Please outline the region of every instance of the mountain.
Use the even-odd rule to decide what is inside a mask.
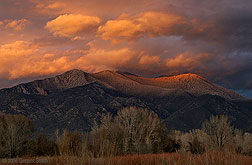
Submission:
[[[72,70],[54,77],[35,81],[0,90],[0,113],[21,114],[25,115],[35,123],[36,133],[40,132],[53,135],[56,129],[63,129],[76,130],[84,132],[89,131],[94,120],[99,118],[103,113],[110,113],[114,115],[123,107],[132,106],[147,108],[157,113],[162,120],[166,122],[169,128],[187,131],[194,128],[199,128],[203,121],[211,115],[215,115],[224,114],[229,116],[235,126],[246,131],[252,132],[251,122],[252,118],[252,100],[247,100],[238,94],[232,91],[219,86],[210,82],[204,78],[194,74],[184,74],[180,75],[155,78],[146,78],[123,72],[109,70],[96,73],[88,73],[78,70]]]

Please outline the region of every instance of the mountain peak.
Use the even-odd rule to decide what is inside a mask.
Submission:
[[[187,77],[198,78],[202,78],[202,77],[196,74],[190,73],[184,73],[186,74],[181,74],[176,76]]]
[[[162,79],[160,80],[165,79],[183,79],[187,80],[185,79],[190,80],[197,79],[206,80],[206,79],[196,74],[188,73],[184,73],[186,74],[182,74],[170,76],[164,76],[156,78],[154,79]]]
[[[81,74],[86,73],[84,71],[77,69],[72,69],[74,70],[70,70],[63,73],[64,74]]]
[[[87,75],[87,73],[83,71],[76,69],[68,71],[56,76],[57,77],[49,78],[52,79],[56,79],[60,81],[75,81],[77,79],[85,79]]]
[[[31,94],[48,95],[48,94],[67,89],[85,85],[91,82],[95,82],[95,79],[87,73],[83,71],[76,69],[75,69],[63,73],[54,77],[48,78],[41,80],[37,80],[25,84],[21,84],[10,89],[14,92],[22,93],[27,94]]]
[[[94,73],[97,74],[101,74],[114,73],[112,74],[118,73],[114,70],[104,70],[102,71]]]

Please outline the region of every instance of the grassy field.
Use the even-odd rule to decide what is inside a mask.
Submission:
[[[247,165],[251,165],[252,163],[252,157],[239,155],[235,154],[227,153],[215,152],[211,152],[213,153],[207,153],[200,155],[184,154],[174,153],[156,154],[134,155],[121,156],[117,157],[105,158],[100,158],[74,157],[56,157],[50,158],[50,163],[53,164],[93,164],[101,165],[103,164],[116,165],[120,164],[125,165],[177,165],[188,165],[186,164],[193,165],[238,165],[242,164]]]
[[[230,153],[212,152],[210,153],[206,153],[201,155],[185,154],[174,153],[154,154],[134,155],[130,155],[114,157],[101,158],[81,157],[61,156],[33,158],[25,157],[17,159],[1,159],[0,164],[59,164],[76,165],[80,164],[93,165],[101,165],[105,164],[112,165],[252,165],[252,157],[248,156],[244,156]]]

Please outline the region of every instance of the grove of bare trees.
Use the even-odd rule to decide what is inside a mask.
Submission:
[[[227,116],[212,116],[202,124],[202,128],[189,131],[185,133],[180,131],[172,130],[168,130],[166,124],[158,118],[154,112],[146,109],[134,107],[127,107],[118,111],[117,115],[103,114],[100,120],[94,122],[91,132],[81,133],[76,131],[72,132],[65,130],[61,131],[56,131],[55,136],[49,138],[45,135],[41,134],[37,135],[33,135],[33,124],[25,117],[21,115],[0,115],[0,157],[20,157],[25,155],[36,156],[65,156],[90,157],[95,158],[135,154],[158,153],[172,152],[200,154],[213,150],[217,150],[221,152],[229,151],[234,153],[252,156],[252,134],[238,130],[233,128],[230,121]]]
[[[102,117],[101,124],[94,127],[91,133],[92,139],[97,139],[93,143],[93,147],[101,150],[97,154],[102,156],[110,154],[116,155],[117,154],[121,154],[140,153],[138,154],[157,152],[162,152],[165,141],[163,136],[168,136],[163,124],[155,113],[146,109],[139,108],[133,107],[128,107],[119,111],[117,115],[114,118],[109,114]],[[108,153],[104,153],[104,148],[109,148],[112,150]]]

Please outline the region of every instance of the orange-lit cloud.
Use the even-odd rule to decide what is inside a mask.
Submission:
[[[113,45],[109,46],[110,44],[105,43],[100,40],[95,40],[87,44],[90,46],[89,50],[87,54],[82,56],[78,61],[78,66],[89,66],[88,72],[89,71],[95,72],[108,69],[119,70],[131,70],[135,71],[140,70],[147,73],[148,72],[154,72],[161,69],[166,67],[165,64],[159,56],[151,55],[147,52],[143,50],[138,50],[134,48],[129,46],[119,45]],[[85,70],[85,68],[79,67],[80,68]]]
[[[63,55],[59,52],[56,51],[51,53],[49,52],[44,52],[36,46],[29,42],[25,41],[17,41],[9,44],[5,44],[0,46],[0,78],[12,79],[28,77],[34,76],[47,75],[54,73],[58,73],[73,68],[73,62],[75,57],[71,56]]]
[[[63,2],[59,2],[55,1],[57,2],[53,2],[47,6],[46,7],[46,8],[51,9],[57,9],[55,10],[59,9],[62,9],[68,6],[67,5],[67,4]]]
[[[55,19],[51,21],[47,22],[46,26],[44,27],[47,29],[51,32],[56,36],[66,37],[70,37],[82,35],[90,33],[96,31],[97,27],[100,25],[101,21],[101,19],[97,17],[93,16],[89,16],[78,14],[64,14],[66,15],[61,15]]]
[[[5,23],[5,28],[8,29],[15,30],[13,31],[19,32],[23,30],[24,30],[24,29],[29,22],[27,19],[22,19],[20,20],[7,20],[5,21],[6,25]]]
[[[160,61],[160,57],[158,56],[153,56],[145,55],[141,57],[139,61],[139,64],[146,65],[159,63]]]
[[[210,63],[215,60],[219,60],[219,56],[217,55],[210,54],[206,53],[194,54],[191,52],[185,52],[181,54],[180,54],[173,58],[168,58],[166,61],[166,67],[174,70],[177,70],[178,72],[182,70],[186,70],[189,72],[193,72],[199,69],[207,69],[207,64]]]
[[[89,47],[88,53],[84,55],[77,61],[79,68],[86,70],[86,69],[93,72],[108,69],[115,69],[119,67],[117,66],[125,66],[130,65],[132,61],[137,55],[135,51],[127,47],[111,48],[107,48],[103,46],[105,45],[100,45],[99,42],[93,41],[88,44],[90,48]]]
[[[22,59],[36,52],[36,48],[31,48],[28,42],[22,41],[17,41],[10,44],[5,44],[0,46],[0,66],[1,64],[0,73],[0,77],[3,78],[8,78],[13,77],[8,73],[12,72],[13,68],[21,63],[19,62],[23,60]]]
[[[4,28],[3,29],[12,31],[16,32],[20,32],[24,30],[28,23],[29,23],[31,22],[26,19],[14,20],[10,20],[6,19],[8,20],[0,21],[0,27]]]
[[[98,32],[103,40],[111,40],[114,44],[123,41],[133,41],[140,38],[147,36],[147,37],[170,36],[183,36],[187,33],[199,33],[203,32],[208,26],[204,25],[200,25],[196,19],[191,20],[183,16],[159,12],[147,12],[132,16],[124,14],[115,20],[111,20],[107,21],[105,25],[99,27]]]
[[[68,3],[60,0],[53,0],[55,1],[47,0],[30,0],[30,2],[34,4],[34,7],[32,9],[34,13],[37,13],[45,15],[59,15],[67,13],[71,13],[74,11],[72,10],[67,10],[72,7],[73,1],[68,1]]]
[[[189,54],[181,54],[175,57],[176,58],[171,58],[167,60],[166,65],[168,67],[175,68],[184,67],[182,68],[187,67],[194,67],[198,65],[199,63],[200,65],[200,61],[197,60],[197,57],[196,59],[189,56],[187,55]]]
[[[98,15],[99,17],[116,16],[124,12],[129,13],[136,11],[140,9],[148,8],[154,4],[152,3],[154,3],[160,0],[140,0],[136,1],[130,0],[120,0],[122,1],[114,0],[106,0],[106,2],[103,0],[70,0],[72,1],[66,0],[30,0],[28,1],[32,2],[35,6],[34,12],[47,15],[59,15],[69,13],[88,15]]]

